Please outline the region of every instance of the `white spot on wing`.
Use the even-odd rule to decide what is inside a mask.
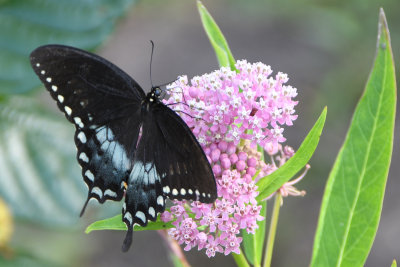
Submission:
[[[202,196],[205,197],[206,197],[206,195],[203,191]]]
[[[46,80],[49,84],[52,80],[52,78],[51,77],[47,77]]]
[[[178,190],[174,188],[172,191],[172,195],[174,195],[174,196],[178,195]]]
[[[45,74],[45,70],[42,70],[41,73],[43,76]]]
[[[94,181],[94,177],[93,173],[89,170],[88,169],[85,173],[85,176],[90,180],[93,182]]]
[[[112,162],[115,167],[119,169],[127,171],[127,170],[131,169],[131,162],[128,158],[126,151],[122,145],[117,141],[116,141],[113,133],[111,129],[107,127],[103,126],[104,127],[99,128],[96,133],[96,137],[100,144],[101,144],[101,148],[108,156],[112,157]],[[139,172],[142,167],[143,169],[143,163],[137,162],[139,165],[136,164],[131,173],[135,172]]]
[[[165,205],[164,204],[164,200],[163,196],[159,195],[157,198],[157,204],[161,206]]]
[[[94,187],[91,192],[94,194],[98,195],[100,199],[103,197],[103,194],[100,188],[98,187]]]
[[[53,87],[51,87],[54,92],[56,92],[58,88],[57,86],[53,85],[51,86]]]
[[[127,211],[126,210],[126,203],[124,201],[123,208],[123,212]]]
[[[188,189],[188,192],[190,195],[194,193],[193,192],[191,189]]]
[[[196,188],[195,193],[196,195],[200,195],[200,193]]]
[[[87,139],[85,134],[83,134],[85,133],[81,131],[77,136],[81,143],[84,144],[87,142]]]
[[[72,114],[72,110],[69,106],[65,106],[64,109],[67,114],[70,115]]]
[[[99,142],[112,141],[114,139],[114,135],[111,129],[105,126],[104,126],[100,128],[99,128],[97,132],[96,133],[96,137]]]
[[[136,161],[130,174],[130,179],[132,179],[132,181],[136,181],[140,176],[141,178],[141,174],[143,171],[143,167],[144,169],[143,163],[140,161]]]
[[[85,127],[84,126],[83,122],[82,121],[79,117],[74,117],[74,120],[77,125],[81,128]]]
[[[104,195],[107,195],[111,197],[115,197],[113,198],[117,197],[117,193],[109,189],[107,189],[104,193]]]
[[[106,140],[102,142],[101,143],[100,149],[104,152],[108,152],[109,148],[110,148],[110,144],[112,144],[108,141]]]
[[[64,101],[64,97],[62,95],[58,95],[58,99],[60,103],[63,103]]]
[[[181,188],[180,193],[183,197],[186,193],[186,190],[183,188]]]
[[[79,156],[79,160],[80,159],[83,161],[87,163],[89,162],[89,158],[87,156],[84,152],[81,152]]]
[[[155,211],[153,207],[149,207],[148,213],[150,214],[152,218],[155,218]]]
[[[135,217],[139,219],[144,223],[146,222],[146,218],[145,214],[141,211],[137,211],[135,215]]]
[[[36,67],[40,67],[40,63],[36,63]]]
[[[171,191],[170,190],[169,186],[164,186],[163,188],[163,192],[167,194]]]
[[[146,163],[145,168],[146,173],[148,174],[147,177],[148,178],[147,181],[144,181],[145,185],[147,182],[147,186],[148,184],[152,185],[155,184],[156,180],[159,180],[159,176],[154,165],[150,163]]]
[[[132,224],[132,216],[130,212],[126,212],[124,216],[124,218],[128,221],[131,226]]]

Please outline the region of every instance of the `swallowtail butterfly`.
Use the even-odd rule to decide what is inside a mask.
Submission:
[[[163,91],[158,87],[153,87],[147,95],[137,82],[119,68],[102,57],[76,48],[60,45],[45,45],[34,50],[30,56],[31,65],[36,73],[68,120],[76,126],[75,143],[77,147],[77,159],[82,169],[83,178],[88,187],[88,196],[81,213],[82,215],[89,200],[95,198],[101,203],[107,200],[119,201],[125,196],[122,212],[122,218],[128,229],[123,245],[123,250],[127,251],[132,243],[133,225],[146,226],[149,220],[155,221],[158,213],[165,211],[166,198],[196,200],[206,203],[211,203],[217,198],[216,182],[210,165],[201,147],[185,122],[172,110],[161,102],[160,96]]]

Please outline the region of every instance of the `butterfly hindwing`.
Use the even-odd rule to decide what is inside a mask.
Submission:
[[[141,124],[140,117],[140,104],[145,95],[143,91],[137,83],[125,73],[113,64],[100,57],[85,51],[70,47],[58,45],[46,45],[38,48],[31,53],[31,62],[33,69],[57,103],[60,110],[65,114],[66,118],[76,126],[75,141],[78,149],[77,158],[82,168],[82,174],[89,189],[88,200],[93,197],[102,203],[107,199],[120,200],[123,196],[122,182],[127,180],[131,167]]]
[[[160,132],[154,119],[154,115],[150,110],[143,119],[142,134],[139,141],[135,156],[133,167],[128,179],[124,206],[122,211],[123,215],[123,220],[127,226],[128,230],[123,246],[124,251],[129,249],[132,239],[132,231],[135,224],[142,226],[146,226],[149,220],[156,221],[157,215],[165,210],[165,197],[162,191],[162,183],[160,174],[157,170],[155,160],[155,155],[157,152],[159,142],[163,142],[161,138]]]
[[[129,177],[123,213],[123,219],[129,229],[124,242],[123,251],[130,247],[132,231],[134,224],[146,226],[149,220],[155,221],[158,213],[165,211],[165,198],[176,199],[200,200],[205,203],[211,203],[217,198],[215,179],[209,163],[200,145],[184,121],[173,111],[161,103],[149,105],[149,110],[144,118],[142,131],[135,157],[133,169]]]

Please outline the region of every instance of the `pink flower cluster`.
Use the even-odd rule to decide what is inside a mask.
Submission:
[[[294,108],[298,103],[292,99],[297,96],[297,89],[289,85],[284,84],[289,80],[286,74],[279,72],[274,77],[270,76],[272,72],[271,67],[260,62],[251,64],[244,60],[239,60],[236,64],[237,72],[224,67],[209,74],[193,77],[189,85],[186,76],[182,76],[175,82],[168,87],[172,96],[166,103],[171,104],[177,103],[175,110],[185,111],[182,116],[202,145],[217,143],[222,140],[232,141],[236,146],[242,138],[251,141],[253,147],[259,145],[264,148],[268,144],[277,144],[286,141],[282,134],[283,130],[282,126],[286,124],[290,126],[297,117],[294,113]]]
[[[171,97],[164,102],[179,113],[191,129],[202,146],[215,174],[217,184],[218,198],[212,205],[198,202],[175,201],[172,207],[160,216],[163,221],[172,221],[175,228],[169,229],[169,234],[188,251],[196,246],[199,250],[206,249],[207,256],[212,257],[218,252],[226,255],[232,252],[240,254],[241,230],[253,233],[258,227],[257,222],[264,219],[260,214],[261,207],[255,199],[258,194],[256,181],[275,170],[275,164],[266,164],[263,160],[263,155],[255,149],[257,145],[265,149],[272,157],[278,150],[282,151],[280,143],[284,141],[282,125],[290,125],[297,117],[294,113],[294,107],[298,102],[291,99],[297,95],[296,89],[285,84],[288,80],[287,75],[279,72],[274,78],[269,76],[272,72],[271,68],[261,63],[251,64],[243,60],[236,63],[237,72],[226,68],[222,68],[212,73],[194,77],[189,85],[185,75],[168,87]]]
[[[193,247],[197,246],[199,250],[205,248],[206,254],[210,257],[214,256],[216,252],[220,252],[226,255],[232,252],[239,253],[239,248],[242,238],[238,236],[241,229],[246,229],[248,233],[254,233],[258,227],[257,221],[265,219],[259,214],[261,206],[257,205],[255,198],[258,194],[254,178],[257,168],[266,169],[266,164],[260,160],[260,153],[252,151],[251,154],[239,149],[232,143],[221,141],[218,145],[214,143],[204,149],[211,162],[216,178],[219,198],[212,204],[206,204],[196,201],[190,204],[185,201],[175,201],[169,212],[167,211],[162,214],[162,220],[167,221],[175,219],[173,223],[176,228],[170,229],[169,234],[180,244],[185,244],[185,250],[189,250]],[[200,232],[199,227],[205,228]]]

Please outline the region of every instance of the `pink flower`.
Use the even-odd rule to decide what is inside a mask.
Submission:
[[[214,257],[216,252],[220,252],[221,254],[223,251],[223,250],[220,245],[220,242],[218,238],[214,240],[214,238],[211,234],[210,236],[209,234],[207,242],[208,240],[208,242],[206,246],[207,250],[206,251],[206,255],[209,257]]]
[[[200,222],[201,225],[207,226],[211,229],[208,231],[212,232],[215,232],[216,230],[219,219],[219,215],[220,211],[216,209],[215,209],[210,212],[204,215],[204,216]]]
[[[211,73],[193,77],[190,82],[184,75],[168,87],[171,96],[165,103],[183,102],[184,104],[171,105],[182,117],[198,139],[210,163],[216,179],[218,198],[213,204],[206,204],[194,201],[190,205],[185,201],[174,201],[169,211],[164,212],[161,217],[163,221],[173,221],[174,228],[167,232],[188,250],[197,246],[198,250],[205,249],[208,257],[214,257],[217,252],[226,254],[233,253],[240,253],[240,230],[245,228],[248,233],[254,233],[258,226],[257,222],[265,219],[260,214],[261,206],[257,204],[256,198],[258,194],[256,183],[260,178],[274,171],[295,152],[287,147],[283,151],[280,143],[286,140],[283,135],[285,125],[291,125],[296,118],[294,108],[298,103],[292,99],[297,95],[297,90],[285,83],[289,80],[286,74],[279,72],[273,77],[271,67],[259,62],[254,64],[249,63],[245,60],[238,60],[236,64],[237,72],[224,67]],[[257,145],[263,148],[270,154],[271,163],[267,164],[262,159],[261,153],[256,150]],[[290,187],[286,187],[287,192],[292,192]]]
[[[199,250],[204,249],[202,248],[206,247],[208,240],[207,234],[204,232],[200,232],[197,234],[197,238],[198,248]]]
[[[160,217],[163,222],[168,222],[172,220],[173,218],[172,214],[168,211],[166,211],[162,213]]]
[[[192,208],[191,209],[194,214],[195,214],[195,218],[198,219],[202,218],[205,214],[209,213],[211,209],[210,205],[201,203],[202,202],[195,201],[191,203]]]

